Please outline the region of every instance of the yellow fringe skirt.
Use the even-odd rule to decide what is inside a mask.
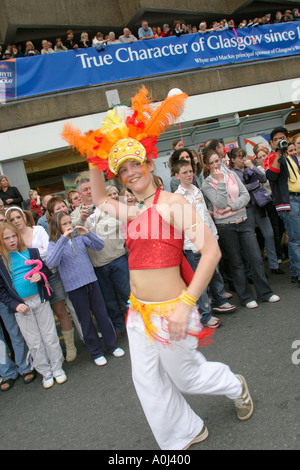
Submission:
[[[180,302],[180,298],[157,303],[151,303],[139,300],[131,293],[129,300],[130,300],[130,305],[127,317],[127,322],[130,315],[139,314],[143,321],[146,335],[148,336],[150,340],[155,340],[165,344],[171,343],[168,332],[168,318]],[[204,346],[212,342],[211,337],[213,330],[201,326],[200,315],[196,306],[194,306],[191,311],[187,326],[187,334],[198,338],[198,344]]]

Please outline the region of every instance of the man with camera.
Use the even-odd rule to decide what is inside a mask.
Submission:
[[[264,163],[266,174],[271,186],[273,201],[277,211],[283,221],[289,237],[289,247],[290,271],[292,280],[298,280],[298,285],[300,288],[300,166],[297,157],[288,153],[288,132],[286,128],[282,127],[277,127],[270,133],[270,142],[273,152],[266,158]]]

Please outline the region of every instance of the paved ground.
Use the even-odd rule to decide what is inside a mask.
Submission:
[[[269,275],[269,280],[275,293],[279,294],[282,300],[275,304],[262,303],[255,311],[240,307],[235,313],[222,315],[222,326],[216,331],[214,344],[203,350],[208,360],[225,362],[236,372],[246,376],[255,404],[255,412],[252,418],[244,423],[238,421],[231,402],[224,397],[188,396],[187,400],[193,408],[204,420],[210,432],[209,438],[205,442],[193,446],[190,450],[249,450],[258,449],[263,450],[300,449],[300,389],[299,385],[300,359],[300,288],[290,282],[288,264],[283,264],[286,275]],[[63,385],[55,384],[52,389],[44,390],[40,378],[26,386],[20,378],[9,392],[0,394],[0,450],[16,450],[47,450],[108,450],[113,457],[117,451],[159,450],[146,421],[132,384],[127,339],[125,335],[119,342],[126,352],[125,357],[117,359],[109,354],[107,366],[100,368],[94,365],[81,341],[77,337],[78,357],[76,361],[65,365],[68,381]]]

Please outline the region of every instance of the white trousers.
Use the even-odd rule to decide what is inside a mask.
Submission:
[[[241,396],[242,390],[241,382],[231,371],[227,365],[217,362],[209,362],[197,349],[198,342],[196,338],[187,335],[184,340],[167,345],[149,339],[145,332],[143,320],[138,312],[130,310],[127,319],[127,328],[132,366],[132,375],[135,388],[145,414],[158,445],[163,450],[180,450],[190,443],[201,430],[204,424],[202,420],[190,407],[181,393],[192,394],[224,395],[230,399],[235,399]],[[159,318],[152,322],[159,330],[161,322]],[[167,335],[164,329],[162,335]]]
[[[44,377],[60,375],[62,368],[62,362],[63,354],[60,345],[52,310],[49,302],[41,302],[39,295],[37,295],[32,298],[25,301],[26,305],[30,306],[30,310],[24,315],[20,313],[16,312],[15,317],[33,359],[33,367]]]

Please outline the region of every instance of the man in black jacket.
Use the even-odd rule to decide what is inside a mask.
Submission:
[[[270,182],[274,204],[279,214],[282,219],[289,236],[289,245],[288,245],[290,264],[290,271],[293,283],[298,280],[298,285],[300,288],[300,167],[297,157],[288,153],[287,148],[288,131],[283,127],[277,127],[271,133],[270,138],[270,142],[273,152],[266,158],[264,163],[267,177]]]

